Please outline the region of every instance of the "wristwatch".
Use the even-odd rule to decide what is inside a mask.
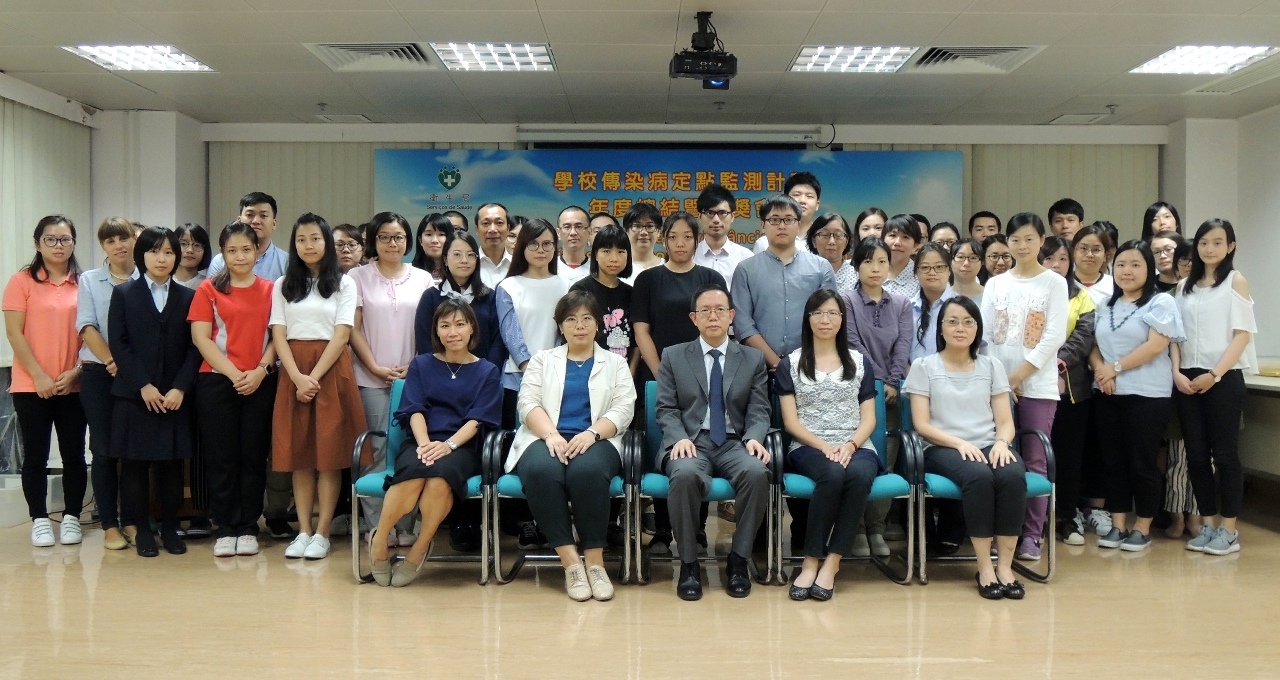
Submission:
[[[1120,373],[1124,370],[1122,366],[1121,361],[1117,360],[1113,365],[1113,369],[1116,374]]]
[[[589,428],[585,431],[594,435],[596,443],[600,441],[602,437],[601,437],[600,433],[593,428]]]
[[[456,451],[458,445],[451,439],[447,439],[445,443],[447,444],[451,451]]]
[[[1208,373],[1213,376],[1215,384],[1219,383],[1222,378],[1222,376],[1215,373],[1212,370]]]
[[[278,365],[276,363],[272,362],[273,363],[259,364],[258,367],[264,369],[266,375],[270,375],[276,373],[278,369]]]

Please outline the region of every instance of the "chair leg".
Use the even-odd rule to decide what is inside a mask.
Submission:
[[[351,522],[352,564],[353,574],[358,583],[368,583],[373,581],[372,572],[365,574],[361,568],[362,539],[359,530],[360,506],[354,483],[353,481],[351,492],[352,508]]]
[[[630,582],[631,576],[632,554],[632,546],[630,538],[630,532],[631,524],[630,517],[632,510],[632,498],[631,489],[625,486],[621,518],[623,529],[623,559],[619,574],[619,582],[625,584]]]
[[[490,488],[484,487],[481,492],[482,508],[482,520],[481,529],[482,533],[481,548],[481,561],[479,585],[487,585],[489,581],[491,563],[490,561],[491,533],[493,526],[490,503],[492,492]]]
[[[929,582],[927,574],[927,556],[923,538],[916,547],[918,564],[918,580],[921,585],[927,585]],[[923,532],[925,525],[925,518],[926,496],[922,489],[917,494],[917,500],[916,504],[917,518],[916,523],[917,531]]]
[[[499,584],[504,585],[511,582],[517,577],[525,562],[524,554],[519,555],[515,560],[510,570],[504,572],[501,555],[501,531],[494,530],[492,542],[494,554],[494,572]],[[492,500],[493,523],[495,527],[500,527],[500,497],[494,492]]]
[[[775,565],[775,556],[781,553],[775,553],[773,537],[775,533],[780,534],[780,523],[776,522],[777,504],[777,492],[772,488],[769,495],[769,506],[766,513],[767,517],[766,537],[768,545],[765,571],[763,577],[759,577],[759,568],[756,569],[757,573],[756,581],[763,585],[774,585],[776,576]],[[754,566],[754,556],[751,560]]]
[[[913,493],[907,497],[908,507],[907,515],[908,519],[906,556],[904,560],[905,566],[902,574],[896,573],[887,561],[873,554],[871,556],[871,560],[880,571],[891,580],[900,585],[909,585],[913,577],[913,554],[915,547],[915,534],[917,530],[912,524],[910,519],[915,511],[915,494]]]
[[[773,584],[778,585],[787,585],[788,581],[784,569],[784,555],[782,539],[784,516],[783,518],[784,498],[780,485],[778,485],[775,494],[776,499],[773,508],[774,525],[769,537],[773,577]]]
[[[1048,566],[1045,571],[1039,572],[1015,560],[1012,568],[1020,574],[1037,583],[1047,583],[1052,577],[1056,568],[1056,483],[1051,488],[1051,493],[1049,497],[1049,510],[1047,534],[1042,540],[1042,546],[1046,545],[1047,552]]]
[[[636,574],[636,584],[641,585],[646,585],[650,582],[651,568],[651,561],[650,556],[642,543],[642,517],[641,507],[643,498],[637,491],[634,498],[636,507],[631,518],[631,528],[636,564],[635,570]]]

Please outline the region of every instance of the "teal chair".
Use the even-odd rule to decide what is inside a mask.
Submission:
[[[650,581],[651,564],[654,559],[641,543],[640,504],[645,499],[667,499],[669,491],[669,477],[656,469],[656,459],[662,445],[663,436],[656,420],[657,382],[650,381],[645,384],[645,431],[637,434],[628,448],[630,461],[627,471],[634,481],[629,532],[638,561],[637,580],[642,585]],[[735,493],[728,479],[714,478],[703,502],[727,502],[735,500]],[[774,541],[769,539],[768,560],[764,576],[752,558],[750,565],[755,580],[763,585],[774,581]],[[766,512],[767,535],[772,537],[775,529],[775,492],[770,495],[769,507]],[[777,474],[773,469],[778,463],[776,456],[770,463],[771,477],[776,478]],[[718,559],[714,556],[699,557],[699,561],[713,562]],[[677,561],[677,557],[660,558],[667,562]]]
[[[393,382],[390,404],[390,416],[384,430],[371,429],[362,433],[356,440],[352,456],[352,562],[353,574],[359,583],[373,582],[372,574],[363,570],[362,559],[363,540],[358,529],[360,513],[360,498],[385,498],[384,482],[393,476],[396,456],[410,434],[395,420],[394,415],[399,408],[405,381],[401,379]],[[491,493],[491,485],[483,483],[482,476],[476,475],[467,480],[467,498],[482,500],[482,530],[484,534],[480,555],[432,555],[428,553],[427,560],[434,562],[480,562],[479,584],[484,585],[488,583],[490,563],[488,534],[493,530],[490,520],[488,499]],[[382,437],[386,439],[386,470],[359,475],[361,451],[368,437]]]
[[[1026,472],[1027,498],[1047,497],[1049,501],[1049,512],[1046,532],[1042,539],[1042,546],[1047,552],[1047,569],[1040,573],[1015,558],[1013,569],[1029,579],[1038,583],[1047,583],[1056,572],[1056,463],[1051,441],[1046,434],[1037,430],[1017,429],[1015,439],[1015,450],[1020,447],[1023,436],[1035,436],[1039,438],[1046,453],[1047,461],[1047,475],[1030,472]],[[925,449],[930,445],[914,431],[911,419],[909,399],[899,401],[903,404],[901,425],[904,433],[904,446],[909,446],[915,450],[914,456],[920,461],[917,486],[919,515],[916,521],[917,527],[924,527],[925,500],[931,498],[962,500],[960,488],[948,478],[925,471],[924,461]],[[919,551],[919,580],[923,585],[928,583],[926,552],[921,544]],[[940,562],[966,562],[976,560],[974,556],[952,555],[928,558]]]
[[[877,477],[870,491],[867,502],[894,499],[905,499],[908,509],[907,544],[905,554],[898,557],[906,564],[901,573],[895,573],[889,563],[873,554],[869,559],[889,578],[900,585],[909,585],[912,579],[917,541],[914,506],[916,499],[914,480],[918,477],[918,460],[907,446],[901,446],[895,471]],[[783,472],[775,487],[778,498],[774,505],[776,530],[773,534],[775,563],[773,570],[779,584],[784,585],[789,581],[783,570],[784,563],[800,563],[803,556],[785,556],[782,539],[784,498],[811,499],[815,486],[813,480],[801,474]],[[883,464],[886,460],[888,439],[886,406],[882,381],[877,380],[875,404],[876,424],[871,441]],[[769,444],[772,455],[782,464],[792,439],[781,429],[781,412],[775,395],[774,413],[777,430],[769,435]],[[777,470],[782,471],[785,467],[780,464]]]
[[[526,499],[521,479],[515,473],[503,473],[506,458],[509,453],[515,433],[509,430],[495,432],[486,442],[483,454],[483,467],[486,477],[496,480],[485,511],[486,517],[492,517],[492,527],[500,526],[499,500],[505,498]],[[514,562],[510,570],[504,571],[501,556],[500,531],[489,531],[492,543],[491,551],[494,557],[494,572],[499,584],[506,584],[515,579],[526,562],[560,562],[559,556],[553,552],[547,553],[521,553]],[[631,500],[630,488],[625,482],[626,475],[624,470],[624,475],[614,477],[610,484],[610,497],[624,500],[622,516],[624,527],[630,527]],[[620,581],[624,583],[629,582],[632,562],[631,543],[629,537],[624,539],[624,549],[618,574]],[[625,467],[627,445],[625,436],[623,458]]]

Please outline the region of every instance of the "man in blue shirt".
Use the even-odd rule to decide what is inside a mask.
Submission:
[[[238,221],[249,224],[258,235],[258,258],[253,271],[259,277],[273,282],[283,276],[288,262],[288,252],[272,244],[271,237],[277,225],[277,203],[273,197],[263,192],[251,192],[241,199]],[[209,277],[213,276],[225,267],[223,256],[219,252],[213,258],[207,271]]]

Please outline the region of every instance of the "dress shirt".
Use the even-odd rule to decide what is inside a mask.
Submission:
[[[707,267],[721,274],[727,283],[731,283],[735,270],[740,263],[750,258],[754,254],[751,250],[729,240],[726,241],[719,251],[713,251],[705,240],[698,244],[692,259],[695,264]]]
[[[273,282],[283,276],[288,264],[288,253],[271,242],[263,255],[259,257],[253,268],[253,272],[259,277]],[[207,270],[207,276],[211,278],[225,268],[224,256],[220,253],[215,255]]]
[[[146,277],[149,290],[157,311],[162,312],[167,302],[169,291],[169,283],[170,279],[166,279],[163,283],[158,283],[148,275]]]
[[[716,347],[710,346],[700,335],[699,342],[703,353],[706,376],[706,383],[710,389],[713,358],[710,353],[714,349],[719,350],[721,354],[720,358],[721,364],[722,376],[725,372],[726,366],[727,352],[729,341],[727,337],[723,343]],[[727,434],[735,434],[726,407],[725,424]],[[701,429],[710,431],[710,408],[702,421]],[[708,394],[708,406],[711,402],[710,394]]]
[[[84,272],[78,279],[78,303],[75,322],[76,332],[81,333],[85,327],[93,326],[99,333],[105,342],[109,342],[108,316],[112,293],[117,283],[111,274],[108,266]],[[103,364],[86,343],[80,346],[78,357],[80,362]],[[140,270],[136,267],[126,280],[136,279],[140,274]]]
[[[481,251],[479,262],[481,279],[485,286],[493,290],[497,288],[498,283],[507,276],[512,260],[511,256],[504,247],[500,260],[496,263]]]
[[[809,297],[821,288],[837,289],[830,262],[808,252],[795,251],[791,261],[785,264],[770,250],[743,261],[737,268],[733,278],[735,316],[734,335],[741,342],[759,334],[778,357],[787,356],[800,346],[805,306]]]

